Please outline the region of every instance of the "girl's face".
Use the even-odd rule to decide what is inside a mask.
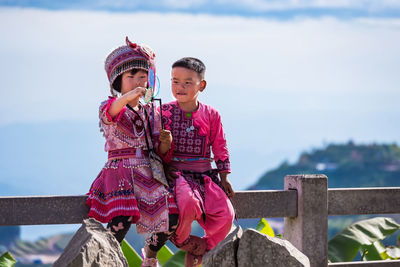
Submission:
[[[131,74],[131,71],[127,71],[122,74],[121,83],[121,94],[123,95],[128,92],[138,87],[147,87],[147,72],[143,70],[140,70],[134,74]]]

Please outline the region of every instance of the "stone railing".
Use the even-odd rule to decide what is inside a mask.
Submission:
[[[393,266],[400,266],[400,260],[365,262],[328,263],[327,251],[328,235],[328,215],[382,214],[400,213],[400,188],[359,188],[327,189],[327,177],[323,175],[289,175],[285,177],[284,190],[238,191],[233,199],[238,218],[284,217],[285,228],[283,237],[288,240],[301,251],[308,256],[312,267],[337,266],[361,267],[376,266],[380,267]],[[46,196],[24,197],[0,197],[0,225],[32,225],[55,224],[80,224],[87,216],[88,209],[85,204],[86,195],[79,196]]]

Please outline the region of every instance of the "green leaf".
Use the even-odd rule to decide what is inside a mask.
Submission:
[[[185,267],[185,260],[186,252],[182,250],[178,250],[163,266],[164,267]]]
[[[376,257],[375,253],[380,254],[380,248],[378,244],[373,244],[377,241],[382,240],[396,231],[400,228],[400,225],[390,218],[380,217],[370,219],[357,222],[349,226],[333,237],[328,243],[328,257],[331,262],[341,262],[352,261],[360,249],[366,249],[369,251],[365,256],[366,259]]]
[[[386,253],[390,259],[399,259],[400,257],[400,248],[392,246],[386,248]]]
[[[10,253],[6,252],[0,256],[0,267],[13,267],[16,263],[16,261]]]
[[[159,262],[162,266],[174,255],[172,251],[165,245],[158,251],[157,256],[157,258]]]
[[[385,253],[386,250],[382,243],[379,241],[377,241],[370,245],[361,245],[361,251],[367,251],[363,259],[364,261],[383,260],[384,260],[386,256]]]
[[[357,255],[360,247],[359,243],[353,240],[350,240],[340,235],[335,235],[328,243],[328,259],[332,262],[341,262],[352,261]]]
[[[257,230],[262,233],[272,237],[275,237],[275,234],[273,230],[270,226],[266,219],[265,218],[261,218],[256,228],[256,230]]]
[[[122,250],[124,255],[128,262],[128,265],[131,267],[141,266],[143,260],[142,259],[138,253],[132,248],[128,242],[124,239],[121,244],[121,248]]]
[[[386,251],[382,253],[381,256],[383,260],[390,260],[391,259],[390,256],[389,257]]]

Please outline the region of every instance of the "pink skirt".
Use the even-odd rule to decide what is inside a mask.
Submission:
[[[166,187],[153,178],[149,163],[147,158],[133,158],[125,157],[118,159],[110,159],[94,181],[88,194],[88,198],[86,202],[90,209],[88,215],[103,223],[107,223],[113,218],[119,216],[132,216],[138,233],[142,233],[163,232],[168,230],[168,213],[178,213],[174,197]]]

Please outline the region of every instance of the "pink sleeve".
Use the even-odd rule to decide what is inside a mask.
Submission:
[[[100,119],[106,124],[110,124],[119,121],[123,113],[125,112],[126,108],[127,107],[122,108],[122,109],[118,114],[118,115],[113,118],[110,116],[108,111],[111,105],[116,99],[115,97],[110,97],[108,100],[108,101],[103,102],[101,106],[100,107]]]
[[[225,137],[225,133],[224,133],[220,115],[215,109],[214,112],[210,114],[211,118],[210,117],[211,123],[210,135],[211,146],[218,172],[226,172],[230,173],[231,171],[230,167],[229,154]]]
[[[172,142],[171,145],[170,149],[164,154],[161,154],[158,150],[157,153],[165,163],[170,163],[172,159],[173,152],[175,147],[174,142]]]

